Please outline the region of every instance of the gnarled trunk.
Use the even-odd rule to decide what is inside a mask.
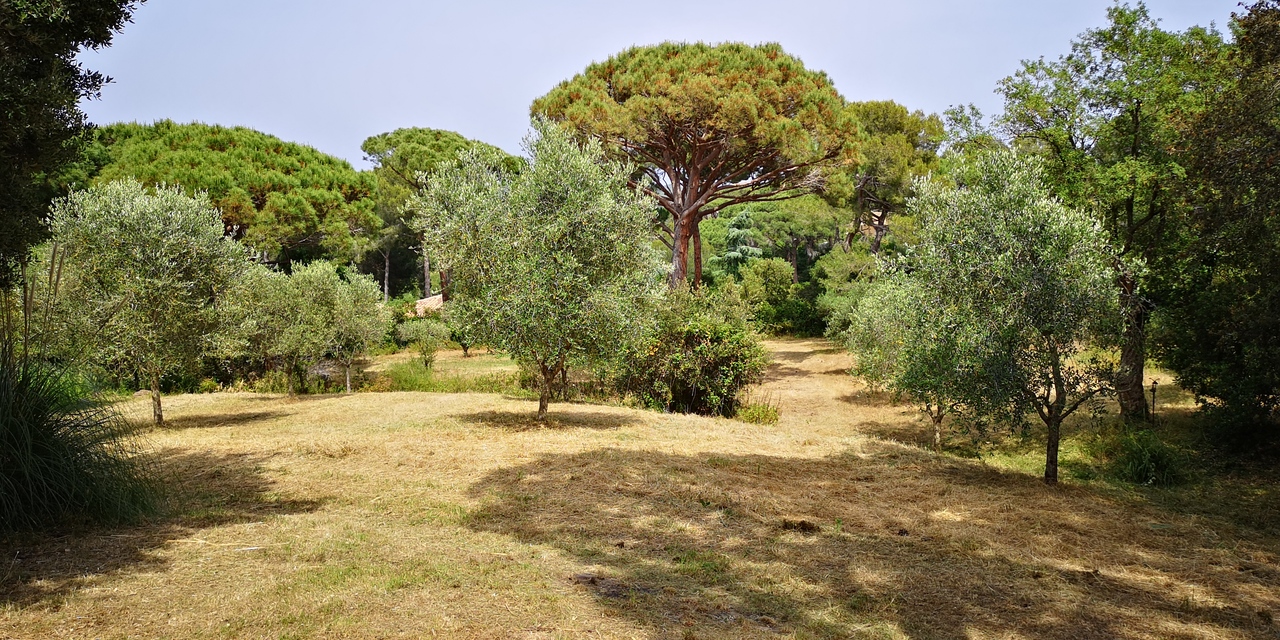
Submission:
[[[1046,462],[1044,476],[1044,482],[1051,485],[1058,484],[1058,464],[1061,427],[1061,418],[1055,416],[1046,422],[1047,429]]]
[[[686,214],[673,221],[672,235],[673,245],[672,270],[670,278],[670,285],[673,289],[684,284],[687,280],[688,252],[696,217],[690,214]]]

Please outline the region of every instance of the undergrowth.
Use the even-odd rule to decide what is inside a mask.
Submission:
[[[499,372],[477,375],[448,375],[426,366],[422,360],[416,360],[396,363],[374,376],[361,390],[374,392],[405,391],[448,393],[497,393],[520,394],[519,377],[516,372]]]

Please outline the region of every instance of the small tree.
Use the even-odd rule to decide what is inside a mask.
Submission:
[[[416,349],[421,357],[424,367],[429,368],[433,366],[438,350],[450,339],[450,329],[446,324],[435,318],[419,318],[409,320],[399,325],[397,329],[398,338]]]
[[[851,372],[872,385],[909,398],[918,404],[931,421],[934,451],[941,451],[943,420],[982,394],[982,389],[973,386],[978,380],[973,374],[969,360],[976,345],[945,313],[946,305],[927,299],[928,290],[902,272],[892,272],[884,278],[873,283],[854,306],[842,337],[856,359]]]
[[[166,374],[195,365],[211,346],[218,324],[215,306],[248,263],[243,247],[223,235],[222,219],[203,194],[187,197],[178,188],[158,187],[152,194],[136,181],[126,180],[93,187],[55,202],[53,209],[54,238],[69,268],[67,295],[73,313],[85,314],[95,325],[97,350],[124,349],[129,365],[150,387],[156,425],[164,424],[159,383]]]
[[[631,170],[624,164],[607,162],[597,141],[580,147],[564,129],[539,120],[525,144],[530,159],[526,168],[517,174],[503,168],[497,159],[481,150],[465,153],[460,163],[440,170],[412,204],[420,213],[414,222],[453,270],[454,296],[451,312],[480,341],[506,351],[537,372],[540,379],[539,420],[544,420],[555,380],[571,362],[615,355],[642,327],[645,307],[654,294],[660,272],[654,253],[647,242],[652,204],[627,186]]]
[[[351,394],[351,369],[355,361],[367,353],[369,349],[383,340],[387,333],[390,320],[386,306],[380,303],[382,295],[376,282],[370,276],[348,270],[337,288],[332,313],[333,342],[330,352],[344,367],[346,392]]]
[[[976,422],[1001,421],[1016,427],[1024,426],[1027,414],[1036,413],[1047,429],[1045,483],[1056,484],[1058,452],[1062,422],[1091,400],[1112,390],[1113,368],[1081,353],[1088,346],[1113,346],[1118,338],[1119,303],[1111,286],[1111,251],[1093,220],[1053,199],[1043,184],[1038,163],[1010,152],[988,152],[956,163],[957,188],[932,179],[922,182],[908,209],[922,220],[920,241],[907,260],[900,276],[917,289],[887,305],[904,304],[913,314],[899,336],[885,335],[885,340],[917,343],[881,349],[886,358],[885,377],[923,402],[958,408]],[[903,295],[902,291],[886,286],[879,295]]]

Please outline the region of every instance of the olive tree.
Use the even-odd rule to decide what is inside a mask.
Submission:
[[[653,203],[629,187],[630,167],[606,159],[598,141],[579,145],[566,130],[539,119],[525,145],[528,165],[517,173],[505,168],[482,149],[464,153],[459,163],[437,170],[430,184],[410,203],[419,212],[413,222],[452,269],[454,292],[449,313],[479,341],[508,352],[537,373],[540,381],[539,421],[545,418],[554,382],[571,362],[614,355],[642,328],[646,306],[660,288],[660,264],[648,240]]]
[[[967,360],[975,346],[972,336],[944,312],[948,305],[928,298],[931,292],[904,272],[891,271],[872,284],[851,309],[848,328],[840,335],[855,358],[852,373],[872,385],[916,402],[931,421],[934,451],[942,450],[942,422],[983,392],[973,386],[977,381],[970,370]]]
[[[1000,150],[958,160],[953,176],[960,187],[937,179],[922,180],[907,209],[921,220],[920,238],[895,275],[907,289],[888,286],[872,289],[864,306],[878,302],[907,311],[905,326],[882,336],[889,345],[868,351],[883,359],[880,376],[924,403],[957,410],[978,424],[997,422],[1024,428],[1028,414],[1038,415],[1047,430],[1045,483],[1056,484],[1058,451],[1063,421],[1101,395],[1113,393],[1114,367],[1086,349],[1113,347],[1119,339],[1119,303],[1113,287],[1113,251],[1090,216],[1066,207],[1048,193],[1037,160]]]
[[[54,241],[66,270],[67,312],[81,314],[90,323],[94,339],[89,343],[96,351],[118,351],[151,389],[155,423],[164,424],[159,383],[166,374],[194,366],[211,347],[219,325],[216,306],[248,263],[246,252],[240,244],[224,236],[221,216],[202,192],[190,197],[177,188],[160,186],[152,192],[131,179],[91,187],[56,201],[52,211]]]

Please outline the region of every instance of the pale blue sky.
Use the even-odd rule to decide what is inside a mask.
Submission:
[[[108,50],[83,54],[86,64],[115,78],[99,100],[84,105],[93,122],[176,120],[247,126],[348,159],[363,168],[359,145],[367,136],[409,125],[453,130],[516,152],[528,126],[528,104],[560,81],[628,46],[667,40],[777,42],[811,68],[825,70],[848,100],[892,99],[913,108],[937,113],[953,104],[973,102],[990,114],[1000,109],[994,83],[1016,70],[1019,59],[1060,56],[1080,31],[1104,24],[1109,0],[833,1],[690,1],[666,3],[563,1],[545,2],[362,0],[149,0]],[[1149,0],[1148,7],[1167,29],[1214,23],[1223,31],[1239,0]]]

